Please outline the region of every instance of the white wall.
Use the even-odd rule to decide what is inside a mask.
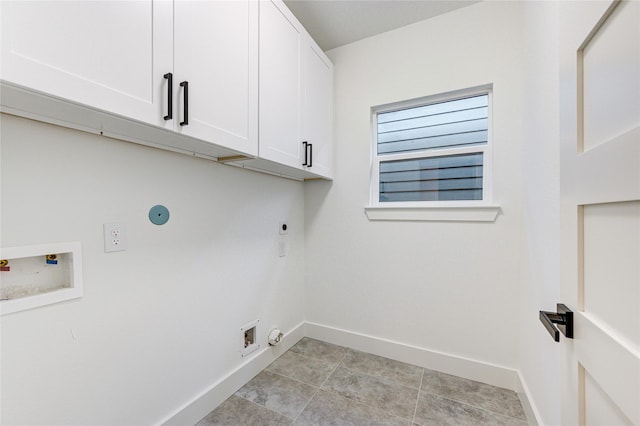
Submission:
[[[81,299],[2,317],[1,360],[2,424],[151,424],[161,421],[240,365],[241,326],[259,318],[259,344],[267,345],[266,332],[275,324],[287,332],[304,320],[304,240],[303,187],[301,183],[224,166],[215,163],[13,117],[2,115],[1,152],[2,179],[1,242],[3,247],[78,240],[82,242],[85,292]],[[107,222],[127,223],[129,250],[117,253],[103,253],[102,225]],[[172,216],[165,226],[153,226],[146,217],[150,206],[166,204]],[[289,219],[289,257],[278,258],[278,222]]]
[[[307,319],[312,322],[508,368],[517,368],[522,205],[523,99],[522,6],[516,2],[482,2],[466,8],[332,50],[328,53],[335,66],[335,181],[310,183],[305,194]],[[365,217],[364,208],[369,202],[370,136],[370,108],[377,105],[470,87],[493,83],[494,200],[503,210],[495,223],[399,222],[372,222]]]
[[[161,421],[240,365],[238,327],[258,317],[261,321],[261,344],[266,344],[265,332],[275,325],[289,331],[303,320],[497,366],[518,369],[537,416],[544,424],[560,424],[559,350],[538,321],[537,311],[554,307],[559,294],[557,4],[550,2],[484,2],[328,52],[335,65],[335,181],[300,183],[4,115],[1,121],[2,247],[74,240],[83,243],[85,292],[83,299],[2,317],[1,421],[5,424],[147,424]],[[496,223],[370,222],[363,212],[369,200],[370,106],[489,83],[494,84],[494,199],[503,209]],[[122,220],[128,225],[129,251],[105,255],[102,245],[102,223]],[[149,207],[164,203],[171,211],[171,221],[161,228],[147,221]],[[279,259],[277,225],[284,218],[289,220],[289,257]]]
[[[524,30],[526,35],[525,56],[526,95],[524,145],[522,168],[527,177],[524,181],[524,203],[522,288],[520,298],[520,372],[540,421],[547,425],[560,425],[561,347],[549,335],[540,322],[537,315],[539,310],[555,311],[555,303],[560,302],[559,287],[560,266],[559,156],[559,122],[558,4],[554,2],[526,2]]]

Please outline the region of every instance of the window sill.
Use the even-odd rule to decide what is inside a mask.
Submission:
[[[449,206],[447,207],[365,207],[365,213],[370,221],[428,221],[451,222],[495,222],[501,210],[500,206],[465,206],[453,207]]]

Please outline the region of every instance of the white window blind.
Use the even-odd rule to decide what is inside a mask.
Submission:
[[[435,102],[418,104],[405,107],[394,105],[393,110],[387,110],[383,107],[374,112],[375,139],[374,171],[372,185],[372,195],[376,203],[459,201],[486,201],[486,187],[487,183],[486,168],[489,139],[489,92]]]
[[[378,154],[385,154],[437,148],[471,145],[487,143],[488,133],[488,95],[485,95],[400,110],[386,113],[378,114]]]
[[[417,159],[390,161],[380,163],[380,180],[379,201],[385,202],[394,201],[426,201],[449,200],[481,200],[483,183],[483,153],[474,153],[449,156],[441,156]]]

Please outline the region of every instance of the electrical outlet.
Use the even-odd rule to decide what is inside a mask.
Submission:
[[[126,228],[125,223],[105,223],[104,226],[104,249],[106,253],[111,252],[119,251],[123,251],[127,249]]]

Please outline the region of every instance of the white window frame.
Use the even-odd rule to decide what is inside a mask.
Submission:
[[[493,204],[493,124],[493,94],[492,85],[484,85],[476,87],[433,95],[415,99],[377,106],[371,108],[371,162],[370,185],[370,204],[365,209],[370,220],[430,220],[495,221],[500,207]],[[405,153],[377,155],[377,114],[386,113],[446,101],[453,101],[459,99],[484,94],[488,94],[488,138],[486,144],[460,147],[429,149]],[[455,155],[469,153],[483,153],[483,179],[482,200],[403,201],[379,202],[379,178],[380,162]]]

